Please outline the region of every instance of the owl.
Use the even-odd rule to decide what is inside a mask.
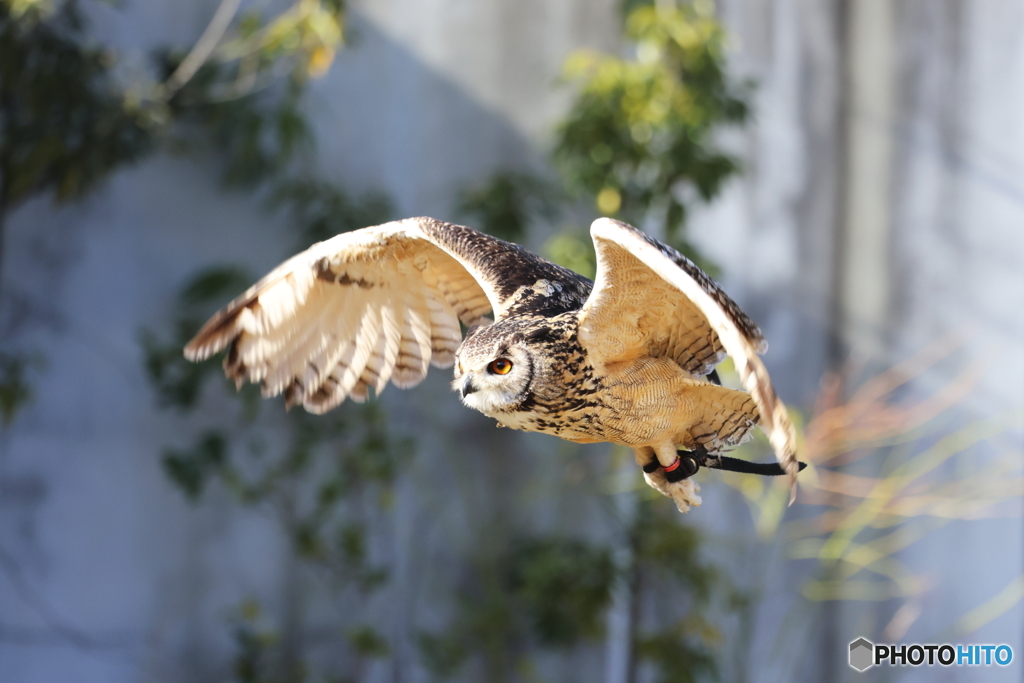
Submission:
[[[799,467],[792,424],[758,355],[768,347],[758,328],[704,271],[674,249],[621,222],[603,217],[590,227],[598,262],[595,282],[512,244],[465,227],[428,218],[412,218],[338,235],[286,261],[213,316],[184,348],[186,358],[198,362],[226,348],[225,373],[237,383],[258,382],[265,397],[284,394],[286,404],[322,414],[348,398],[361,402],[391,383],[406,389],[423,380],[430,366],[455,368],[452,387],[464,404],[511,428],[545,433],[578,443],[608,442],[631,447],[649,485],[672,499],[682,513],[700,504],[699,489],[689,475],[747,438],[756,424],[766,432],[781,467],[794,484]],[[719,385],[714,368],[731,355],[746,392]]]

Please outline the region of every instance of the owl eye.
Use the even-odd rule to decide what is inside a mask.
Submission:
[[[487,367],[488,372],[492,374],[505,375],[509,373],[513,367],[513,363],[506,359],[498,359],[491,362]]]

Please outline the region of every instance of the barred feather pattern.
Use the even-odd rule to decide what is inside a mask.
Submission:
[[[213,317],[185,348],[186,357],[198,361],[228,347],[224,370],[239,386],[245,382],[259,383],[265,396],[284,394],[287,406],[302,405],[313,413],[324,413],[348,398],[365,401],[371,388],[378,395],[389,382],[406,389],[423,380],[430,365],[449,368],[462,338],[460,322],[468,326],[484,324],[493,309],[491,299],[468,268],[437,245],[421,229],[422,219],[412,219],[345,234],[316,245],[284,263]]]
[[[628,225],[608,218],[596,220],[590,229],[597,254],[598,269],[593,293],[580,313],[580,340],[590,353],[609,365],[645,354],[670,358],[693,375],[704,375],[727,354],[732,357],[742,382],[756,406],[759,423],[768,436],[776,457],[791,479],[791,503],[794,496],[798,470],[795,433],[785,406],[777,397],[767,371],[758,354],[767,351],[767,344],[757,326],[712,279],[677,251]]]

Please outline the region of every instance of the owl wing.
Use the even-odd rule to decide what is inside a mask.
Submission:
[[[645,356],[669,357],[694,375],[706,375],[727,355],[731,356],[745,388],[754,400],[760,420],[781,465],[793,478],[798,471],[795,434],[785,406],[776,395],[765,367],[758,356],[768,348],[759,328],[703,271],[680,253],[624,223],[605,218],[596,220],[590,228],[597,256],[597,273],[593,291],[581,311],[579,338],[592,357],[609,364]]]
[[[429,365],[449,367],[462,338],[460,321],[468,327],[488,322],[486,315],[503,316],[538,279],[557,278],[562,270],[519,247],[464,227],[426,218],[413,218],[337,235],[287,260],[212,317],[184,348],[187,359],[198,362],[226,348],[225,373],[239,386],[246,381],[260,383],[265,397],[284,393],[288,407],[299,403],[314,414],[328,411],[349,396],[358,401],[366,400],[370,386],[379,394],[389,381],[401,388],[413,387],[425,377]]]

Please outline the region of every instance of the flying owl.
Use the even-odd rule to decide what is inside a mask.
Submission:
[[[794,481],[799,468],[792,425],[759,357],[768,347],[758,327],[701,269],[674,249],[621,222],[602,217],[591,225],[598,266],[594,282],[517,246],[466,227],[427,218],[412,218],[338,235],[286,261],[211,318],[183,350],[187,359],[198,362],[226,348],[225,372],[239,387],[246,381],[260,383],[264,397],[283,393],[288,407],[299,405],[319,415],[349,398],[361,402],[391,383],[405,389],[423,380],[430,365],[455,368],[452,386],[464,404],[511,428],[545,433],[579,443],[609,442],[631,447],[649,485],[673,500],[682,513],[701,503],[697,486],[690,477],[698,463],[713,466],[720,454],[743,441],[757,424],[765,430],[782,469]],[[747,393],[718,385],[714,367],[731,355]]]

